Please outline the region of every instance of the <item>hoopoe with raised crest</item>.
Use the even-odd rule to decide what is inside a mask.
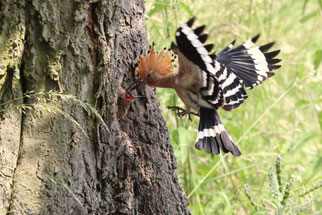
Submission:
[[[217,54],[215,52],[209,54],[212,50],[213,44],[205,45],[208,35],[203,33],[205,25],[192,29],[195,19],[193,18],[176,30],[176,39],[177,45],[171,43],[171,49],[178,57],[178,69],[176,72],[173,63],[173,58],[166,49],[157,54],[153,45],[146,56],[141,55],[138,61],[138,65],[135,70],[144,83],[150,86],[165,88],[173,88],[186,106],[186,110],[178,107],[168,107],[177,112],[179,116],[190,115],[194,109],[200,117],[198,132],[195,147],[199,150],[203,150],[208,153],[219,154],[221,149],[224,153],[230,152],[235,156],[240,156],[241,153],[224,127],[217,112],[219,108],[229,111],[233,110],[239,107],[247,97],[245,89],[252,89],[260,84],[265,80],[275,74],[271,71],[280,68],[280,65],[275,65],[282,60],[274,58],[279,54],[280,50],[267,52],[274,44],[274,42],[261,46],[255,46],[255,42],[259,39],[259,35],[234,48],[235,40]]]

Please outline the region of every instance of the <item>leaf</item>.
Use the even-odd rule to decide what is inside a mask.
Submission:
[[[321,110],[318,114],[318,119],[320,126],[321,131],[322,129],[322,112]]]
[[[229,197],[224,192],[220,192],[221,196],[222,194],[224,204],[225,206],[224,213],[227,214],[232,214],[232,209]]]
[[[300,100],[296,103],[296,107],[299,107],[307,105],[310,103],[309,101],[302,99]]]
[[[310,141],[312,139],[313,139],[318,136],[316,133],[308,133],[310,134],[305,134],[302,138],[302,142],[305,142],[303,143]]]
[[[318,68],[322,61],[322,50],[317,50],[314,55],[314,68],[317,69],[318,69]]]
[[[307,4],[309,1],[310,0],[304,0],[303,8],[302,9],[302,13],[304,14]]]
[[[187,4],[183,3],[179,3],[179,7],[180,7],[185,11],[191,16],[195,16],[193,14],[193,12],[189,6]]]
[[[312,12],[305,16],[300,19],[301,24],[302,23],[306,22],[310,19],[317,15],[318,13],[318,11],[313,11],[315,12]]]
[[[169,4],[166,2],[156,2],[153,6],[151,10],[149,11],[148,16],[150,17],[156,13],[161,11],[166,8]]]

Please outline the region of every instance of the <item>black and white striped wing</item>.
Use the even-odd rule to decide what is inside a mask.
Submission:
[[[204,25],[192,30],[193,18],[176,31],[176,39],[179,50],[188,59],[200,68],[203,73],[203,81],[201,91],[204,100],[215,108],[223,107],[226,110],[232,110],[238,107],[248,97],[245,91],[244,86],[249,90],[261,83],[266,79],[274,75],[271,71],[279,68],[281,66],[276,64],[282,60],[273,58],[278,55],[279,51],[267,52],[275,43],[271,43],[258,47],[252,47],[260,36],[258,35],[233,49],[234,41],[230,44],[217,55],[214,53],[210,55],[208,54],[213,47],[213,44],[203,45],[207,39],[207,34],[202,34],[205,27]],[[173,48],[176,45],[172,44]]]
[[[254,46],[259,36],[258,35],[253,38],[240,45],[233,49],[234,41],[218,54],[217,58],[214,61],[214,67],[217,68],[225,67],[227,71],[226,86],[222,87],[224,92],[224,103],[223,108],[226,110],[232,110],[239,106],[247,96],[243,88],[244,84],[247,89],[251,89],[261,83],[268,78],[274,76],[274,73],[270,71],[280,68],[280,65],[275,65],[282,60],[273,58],[279,54],[280,50],[270,52],[266,52],[275,44],[271,43],[261,46]]]
[[[178,28],[176,32],[176,36],[177,46],[173,44],[171,45],[174,52],[178,48],[181,53],[189,60],[199,67],[202,72],[203,81],[201,91],[204,100],[215,108],[217,109],[222,106],[223,102],[222,90],[221,90],[218,82],[215,76],[216,72],[213,65],[213,61],[217,55],[209,55],[209,52],[213,49],[213,44],[204,45],[204,44],[208,37],[208,35],[202,33],[206,26],[201,26],[195,29],[192,29],[192,25],[195,19],[191,19],[185,24]]]
[[[279,53],[279,50],[271,52],[266,52],[272,47],[274,43],[270,43],[259,47],[253,47],[259,36],[254,37],[236,48],[233,47],[235,41],[230,44],[217,55],[215,53],[208,55],[214,45],[203,45],[207,39],[207,34],[201,34],[205,28],[203,25],[192,30],[193,18],[184,25],[178,28],[176,35],[177,46],[172,43],[171,47],[174,52],[178,54],[182,53],[185,57],[181,59],[187,59],[193,63],[193,72],[202,72],[202,83],[199,83],[200,91],[202,98],[199,102],[200,110],[200,121],[196,144],[196,148],[200,150],[204,149],[208,153],[218,154],[220,149],[225,153],[229,152],[238,157],[241,153],[228,134],[221,123],[217,110],[221,107],[226,110],[232,110],[238,107],[247,97],[245,88],[251,89],[261,83],[266,79],[274,75],[271,71],[280,67],[280,65],[274,65],[281,61],[273,58]]]
[[[219,84],[220,88],[221,93],[222,91],[223,102],[222,107],[226,110],[232,110],[236,108],[242,104],[244,100],[248,97],[247,94],[244,89],[244,85],[243,81],[234,74],[229,67],[228,67],[224,64],[214,60],[214,67],[216,72],[215,75],[216,79]]]
[[[251,89],[256,86],[260,84],[269,77],[275,75],[270,71],[280,68],[280,65],[275,65],[282,60],[273,58],[279,54],[280,50],[270,52],[266,52],[274,45],[274,42],[261,46],[254,46],[259,37],[259,34],[253,38],[240,45],[235,48],[232,48],[235,41],[230,44],[223,50],[218,54],[217,61],[223,64],[227,67],[245,83],[246,89]]]
[[[176,39],[179,50],[183,53],[185,57],[198,66],[202,71],[203,80],[202,87],[200,90],[203,100],[216,109],[224,106],[228,107],[229,104],[232,108],[239,106],[242,101],[247,98],[247,95],[243,88],[243,82],[223,63],[216,61],[216,54],[208,55],[214,45],[204,45],[207,38],[207,34],[202,34],[202,33],[206,26],[201,26],[193,30],[192,25],[195,19],[192,19],[176,31]]]
[[[214,68],[213,68],[212,64],[214,56],[209,56],[209,53],[212,49],[214,45],[212,44],[204,45],[205,41],[207,40],[208,36],[207,34],[202,34],[202,33],[206,26],[201,26],[193,30],[192,26],[194,22],[194,18],[183,25],[177,29],[176,33],[176,37],[177,45],[182,53],[183,53],[185,57],[198,66],[205,72],[212,72]]]

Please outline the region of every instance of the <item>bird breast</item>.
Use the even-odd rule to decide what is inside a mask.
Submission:
[[[190,109],[195,109],[193,110],[199,111],[200,106],[206,107],[208,108],[212,108],[212,106],[205,101],[202,97],[200,90],[203,86],[203,82],[202,73],[203,73],[198,67],[198,71],[194,70],[191,70],[191,68],[183,66],[180,63],[180,74],[177,78],[176,81],[176,85],[177,87],[175,89],[181,100],[182,100],[186,107],[187,111],[190,111]]]

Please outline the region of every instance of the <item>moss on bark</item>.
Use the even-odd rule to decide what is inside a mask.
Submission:
[[[86,133],[86,136],[69,120],[54,112],[39,108],[28,110],[23,114],[16,110],[17,117],[13,118],[6,113],[0,121],[0,151],[5,157],[0,166],[0,186],[6,190],[5,209],[16,214],[190,214],[187,200],[178,182],[176,164],[165,123],[160,113],[159,104],[152,89],[143,87],[139,88],[136,93],[146,95],[147,99],[143,101],[139,100],[133,103],[126,118],[121,120],[116,117],[117,109],[117,93],[118,85],[122,80],[122,87],[126,88],[134,79],[133,66],[139,53],[148,46],[144,20],[144,0],[116,1],[92,1],[30,0],[23,8],[23,12],[26,40],[19,70],[21,78],[13,87],[23,93],[31,91],[42,91],[46,92],[59,90],[66,94],[73,94],[82,101],[89,103],[98,109],[108,127],[108,130],[92,115],[85,111],[80,103],[55,99],[26,98],[22,102],[35,106],[54,105],[76,120]],[[1,176],[3,167],[10,169],[8,177]],[[11,151],[16,155],[9,158],[15,162],[6,163]],[[13,7],[22,7],[17,3],[11,2]],[[6,135],[10,130],[12,138]],[[18,98],[15,93],[12,98]],[[8,180],[10,185],[4,185]],[[6,22],[6,17],[1,20]]]

